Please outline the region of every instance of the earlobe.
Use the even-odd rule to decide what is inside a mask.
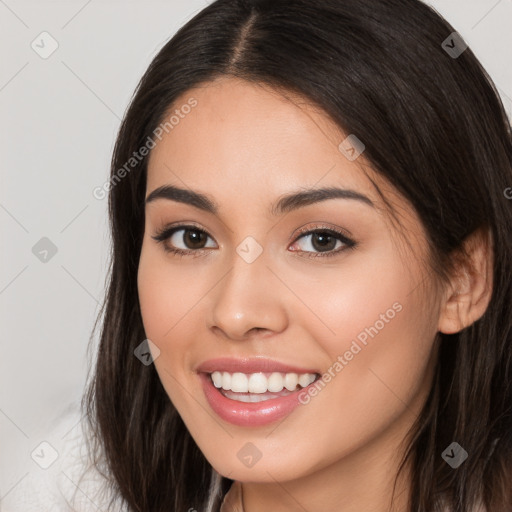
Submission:
[[[456,273],[447,288],[441,306],[438,328],[440,332],[447,334],[454,334],[476,322],[485,312],[491,299],[493,283],[493,261],[492,236],[489,230],[477,230],[468,237],[464,243],[463,249],[456,255],[459,260],[456,267]]]

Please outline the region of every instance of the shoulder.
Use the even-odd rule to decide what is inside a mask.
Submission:
[[[109,507],[110,501],[108,482],[98,470],[91,464],[85,441],[84,421],[78,404],[72,403],[42,432],[38,433],[36,445],[30,447],[24,474],[1,501],[0,512],[39,512],[43,511],[62,512],[89,512],[93,503],[96,509],[123,512],[121,501],[114,502],[116,508]]]

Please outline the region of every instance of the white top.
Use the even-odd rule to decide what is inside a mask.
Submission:
[[[31,451],[22,461],[22,468],[17,468],[8,485],[4,481],[0,490],[0,512],[90,512],[94,511],[113,512],[126,512],[126,508],[122,509],[119,499],[112,507],[108,507],[109,501],[108,491],[104,477],[90,464],[84,439],[84,429],[85,423],[81,418],[79,404],[73,403],[53,423],[50,429]]]

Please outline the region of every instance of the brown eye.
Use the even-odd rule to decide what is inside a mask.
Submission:
[[[183,254],[198,251],[210,247],[216,247],[215,244],[211,245],[207,245],[208,239],[212,239],[206,232],[194,226],[177,226],[165,229],[153,236],[153,239],[164,244],[165,251]]]
[[[357,245],[355,242],[348,238],[342,233],[332,229],[322,228],[314,230],[303,230],[293,245],[298,247],[291,250],[307,253],[307,257],[327,257],[336,255],[345,250],[353,248]]]
[[[312,234],[311,242],[314,249],[320,251],[325,251],[334,250],[338,240],[333,236],[327,233],[323,232],[317,232]]]
[[[203,248],[206,241],[208,237],[204,232],[197,229],[181,229],[177,231],[176,230],[175,234],[182,230],[183,234],[178,236],[189,249],[196,249]]]

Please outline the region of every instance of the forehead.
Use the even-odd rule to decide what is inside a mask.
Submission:
[[[189,90],[177,99],[164,118],[164,122],[174,115],[172,127],[166,131],[151,153],[148,165],[147,193],[167,183],[205,192],[214,196],[219,204],[240,198],[241,204],[264,203],[297,188],[306,189],[333,186],[353,189],[365,194],[378,204],[380,199],[365,172],[382,185],[382,181],[371,169],[362,155],[352,162],[340,151],[339,145],[347,136],[325,113],[298,96],[288,92],[284,93],[263,85],[232,78],[224,77]],[[194,108],[183,107],[194,103]]]

